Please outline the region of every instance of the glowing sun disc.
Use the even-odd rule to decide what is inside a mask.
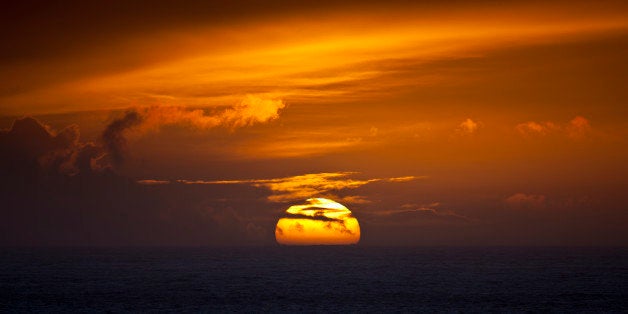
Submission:
[[[325,198],[311,198],[306,201],[306,204],[298,205],[294,205],[288,208],[284,214],[284,217],[280,218],[276,225],[275,236],[277,243],[284,245],[340,245],[355,244],[359,242],[360,238],[360,229],[358,221],[352,214],[350,210],[341,204]]]

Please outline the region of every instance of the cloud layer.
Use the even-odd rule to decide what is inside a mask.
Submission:
[[[426,177],[412,176],[382,178],[360,179],[353,179],[349,177],[358,174],[354,172],[331,172],[329,173],[315,173],[281,178],[265,179],[227,180],[208,181],[202,180],[178,180],[177,182],[188,184],[243,184],[265,188],[273,192],[273,195],[268,196],[267,200],[271,202],[277,202],[281,203],[317,197],[329,196],[342,190],[349,190],[358,188],[370,183],[381,182],[400,183],[420,179]],[[341,200],[348,203],[362,203],[367,202],[364,196],[357,196],[353,195],[344,197]],[[139,183],[146,184],[153,184],[156,182],[163,182],[158,180],[140,180]]]

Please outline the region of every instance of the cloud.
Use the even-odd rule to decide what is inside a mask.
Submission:
[[[253,185],[259,187],[264,187],[270,190],[275,194],[268,197],[268,200],[272,202],[285,202],[293,200],[309,198],[324,193],[346,189],[354,189],[372,182],[378,181],[378,179],[369,179],[363,180],[345,178],[353,173],[319,173],[317,174],[310,174],[269,180],[254,183]]]
[[[558,123],[548,121],[544,122],[540,122],[530,121],[518,124],[515,128],[520,135],[527,138],[536,137],[540,137],[552,134],[557,134],[566,136],[574,140],[579,140],[585,138],[590,132],[592,128],[591,128],[589,120],[581,116],[577,116],[567,123],[560,124]]]
[[[379,129],[373,126],[372,126],[369,131],[370,136],[374,137],[378,135],[379,131]]]
[[[363,146],[368,143],[360,137],[346,137],[342,138],[322,137],[319,135],[313,135],[306,132],[302,135],[290,130],[289,134],[280,134],[279,138],[266,143],[248,146],[241,148],[241,156],[247,158],[254,155],[257,158],[288,158],[320,155],[327,154],[331,152],[346,150],[358,146]]]
[[[167,180],[152,180],[148,179],[150,180],[138,180],[137,182],[138,184],[147,185],[157,185],[168,184],[171,182]]]
[[[260,10],[252,10],[246,5],[220,4],[220,10],[197,9],[197,5],[180,5],[193,9],[170,12],[151,3],[150,18],[142,19],[122,10],[93,9],[89,4],[79,12],[64,8],[60,14],[50,14],[60,8],[30,7],[21,15],[3,19],[7,35],[2,51],[8,51],[0,61],[9,71],[0,84],[8,95],[2,98],[1,104],[15,104],[12,110],[51,110],[60,101],[72,109],[81,109],[87,96],[98,100],[91,103],[100,109],[116,107],[128,101],[150,97],[171,99],[173,103],[200,105],[246,90],[250,92],[275,92],[302,100],[338,98],[368,100],[378,93],[387,95],[406,86],[411,87],[422,81],[430,82],[446,76],[449,71],[412,73],[412,66],[429,60],[442,61],[474,55],[485,55],[489,52],[513,46],[512,37],[518,38],[517,45],[529,45],[562,39],[589,37],[591,32],[608,32],[626,28],[625,8],[616,9],[608,15],[582,14],[591,10],[580,5],[517,5],[498,8],[490,6],[468,12],[438,5],[409,6],[407,2],[363,5],[346,11],[321,9],[330,4],[312,6],[319,8],[309,13],[336,12],[324,18],[301,22],[299,33],[281,31],[293,26],[294,7],[308,8],[312,5],[295,4],[291,11],[284,6],[268,5]],[[407,59],[399,69],[389,66],[387,60],[400,60]],[[43,25],[36,36],[28,32],[31,25]],[[98,49],[94,49],[93,33],[100,33]],[[551,14],[551,19],[540,13],[557,11],[562,14]],[[520,13],[516,19],[507,18],[515,10]],[[75,40],[51,40],[61,35]],[[33,66],[45,69],[36,74],[32,73]],[[61,17],[66,22],[58,23],[52,17]],[[459,21],[455,28],[445,21]],[[454,75],[454,82],[462,80],[461,75]],[[168,17],[155,19],[154,13]],[[95,13],[85,15],[82,10]],[[99,18],[86,20],[86,16]]]
[[[209,207],[209,206],[202,209],[213,225],[220,226],[226,226],[247,237],[260,238],[267,232],[265,228],[252,221],[250,217],[243,215],[233,208],[231,207]]]
[[[268,196],[267,200],[271,202],[286,202],[317,197],[326,196],[330,192],[339,191],[347,189],[355,189],[370,183],[379,182],[388,182],[392,183],[407,182],[413,180],[420,179],[426,177],[410,176],[383,178],[361,179],[352,179],[347,177],[357,174],[356,172],[330,172],[328,173],[315,173],[282,178],[266,179],[228,180],[216,180],[212,181],[198,180],[177,180],[177,182],[188,184],[248,184],[253,186],[266,188],[273,192],[273,195]],[[368,203],[367,199],[361,196],[349,196],[342,199],[350,202],[357,203]]]
[[[579,235],[572,243],[623,243],[626,237],[622,234],[625,218],[621,186],[609,181],[598,189],[586,189],[589,198],[571,193],[567,199],[527,193],[506,194],[500,199],[502,207],[567,209],[570,213],[524,210],[519,212],[503,211],[494,217],[491,209],[484,212],[478,207],[491,206],[495,202],[473,205],[473,199],[459,198],[470,217],[482,216],[485,222],[496,222],[497,229],[476,228],[465,221],[462,215],[438,203],[412,204],[401,206],[390,205],[391,210],[378,211],[383,206],[404,200],[400,194],[416,197],[418,192],[406,189],[389,193],[375,185],[419,179],[415,177],[367,178],[351,172],[322,173],[318,181],[314,180],[317,174],[266,179],[230,181],[197,181],[195,186],[164,180],[144,180],[137,183],[123,176],[98,168],[103,149],[98,144],[81,142],[79,129],[72,126],[55,130],[32,118],[19,119],[8,129],[0,131],[0,215],[0,245],[185,245],[273,243],[272,231],[281,205],[260,203],[260,188],[276,195],[289,195],[301,186],[322,187],[324,195],[336,194],[342,202],[351,200],[368,202],[361,190],[378,190],[373,193],[385,193],[386,203],[374,202],[370,205],[356,206],[355,214],[364,224],[367,243],[387,244],[423,240],[427,243],[437,243],[442,238],[447,243],[474,243],[474,234],[479,243],[493,243],[491,239],[504,237],[505,244],[519,243],[519,239],[532,239],[529,243],[552,244],[558,227],[567,235]],[[455,201],[459,196],[451,188],[451,181],[437,188]],[[537,229],[530,230],[531,221],[545,229],[544,239],[534,240]],[[603,242],[587,242],[589,239],[599,239],[599,230],[605,230]],[[278,189],[291,181],[298,181],[290,188]],[[510,217],[500,225],[500,214]],[[329,225],[341,229],[341,225]]]
[[[545,207],[546,197],[543,195],[533,194],[517,193],[507,197],[504,201],[509,207],[513,209],[541,209]]]
[[[342,222],[343,220],[341,219],[328,217],[321,214],[313,215],[315,216],[300,214],[295,214],[287,213],[283,215],[283,218],[296,219],[305,219],[318,221],[331,222]]]
[[[150,131],[158,131],[161,127],[171,125],[181,125],[203,130],[220,126],[232,129],[249,126],[270,121],[279,118],[279,111],[286,106],[282,100],[260,98],[249,94],[239,103],[234,106],[221,111],[208,113],[203,110],[172,106],[155,106],[132,109],[127,111],[125,115],[111,122],[103,132],[101,137],[105,148],[112,163],[116,167],[120,167],[124,162],[127,155],[127,136],[130,131],[139,136]]]
[[[0,245],[146,245],[253,243],[272,241],[268,216],[272,216],[272,209],[252,205],[259,202],[257,194],[247,195],[255,189],[241,186],[204,187],[182,191],[183,185],[169,186],[166,181],[146,180],[137,183],[130,179],[115,173],[101,164],[101,158],[105,153],[102,145],[80,142],[78,126],[70,126],[57,131],[33,118],[27,117],[16,120],[9,130],[0,130],[0,227],[3,235],[0,239]],[[220,199],[234,195],[239,198],[227,204]],[[232,204],[238,204],[238,210],[233,209]]]
[[[440,208],[441,204],[438,202],[432,202],[434,203],[420,205],[414,204],[403,204],[400,208],[396,209],[375,211],[373,214],[377,216],[393,216],[402,215],[406,216],[410,214],[427,219],[451,219],[468,221],[471,220],[467,217],[450,210],[445,210]]]
[[[145,132],[152,130],[158,130],[160,127],[168,125],[183,125],[203,130],[213,128],[219,126],[230,128],[244,127],[273,120],[279,118],[279,111],[285,107],[284,101],[275,99],[267,99],[252,95],[248,95],[234,106],[217,112],[207,112],[201,109],[189,109],[184,107],[170,106],[154,106],[135,109],[131,111],[139,115],[142,119],[142,123],[138,131]]]
[[[406,182],[418,179],[419,178],[426,178],[424,177],[408,176],[405,176],[401,177],[393,177],[384,179],[380,179],[389,182]]]
[[[547,122],[539,123],[532,121],[527,122],[518,124],[515,128],[521,135],[526,136],[543,136],[559,128],[555,124],[551,122]]]
[[[348,196],[344,196],[344,197],[331,196],[327,198],[332,198],[336,200],[341,203],[348,204],[367,204],[372,202],[366,198],[367,197],[356,195],[352,195]]]
[[[468,135],[476,133],[482,126],[482,122],[476,122],[469,118],[466,119],[466,120],[460,123],[456,129],[456,133],[463,135]]]
[[[589,121],[585,118],[581,116],[577,116],[573,119],[572,119],[566,127],[566,132],[569,137],[573,139],[582,139],[591,131],[591,127]]]
[[[27,174],[31,178],[39,177],[44,175],[51,176],[66,174],[75,174],[80,171],[84,173],[90,172],[93,167],[92,162],[103,152],[92,143],[81,143],[78,126],[72,125],[57,131],[31,117],[25,117],[14,121],[10,129],[0,131],[0,162],[2,166],[2,171],[9,177],[13,174]]]
[[[125,159],[127,148],[127,141],[124,132],[129,129],[139,125],[142,123],[143,118],[137,111],[129,111],[122,117],[111,122],[104,130],[101,137],[105,148],[113,165],[117,167],[121,166]]]

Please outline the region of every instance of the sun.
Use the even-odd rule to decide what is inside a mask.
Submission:
[[[276,240],[279,244],[286,245],[346,245],[359,243],[360,237],[360,229],[358,221],[352,214],[350,210],[341,204],[325,198],[312,198],[307,200],[305,204],[292,206],[287,209],[283,217],[279,219],[276,226],[275,235]]]

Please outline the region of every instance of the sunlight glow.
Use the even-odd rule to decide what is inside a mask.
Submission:
[[[353,217],[351,211],[341,204],[325,198],[312,198],[307,200],[307,203],[302,205],[294,205],[286,210],[286,216],[280,219],[277,224],[275,232],[276,239],[279,244],[288,245],[340,245],[355,244],[359,242],[360,236],[360,228],[357,219]]]

